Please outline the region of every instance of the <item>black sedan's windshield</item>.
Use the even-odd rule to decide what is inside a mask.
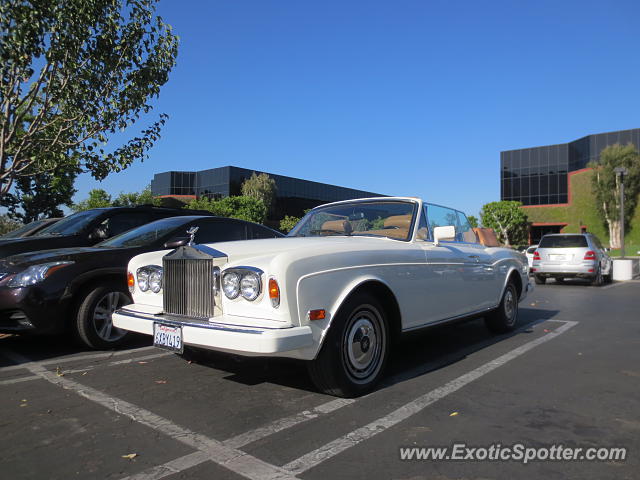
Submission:
[[[113,237],[98,244],[97,246],[113,248],[120,247],[133,247],[148,246],[165,237],[190,221],[193,222],[193,219],[189,217],[174,217],[160,220],[138,227]]]
[[[94,209],[76,213],[66,217],[38,232],[35,236],[64,235],[72,235],[80,232],[94,219],[103,213],[104,210],[100,209]]]

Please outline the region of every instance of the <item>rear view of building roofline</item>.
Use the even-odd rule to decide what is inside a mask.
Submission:
[[[289,215],[301,217],[305,210],[326,203],[350,199],[385,196],[381,194],[306,180],[249,169],[232,166],[224,166],[216,168],[198,171],[171,171],[155,174],[151,184],[152,195],[159,197],[174,197],[180,199],[188,199],[200,197],[220,198],[241,195],[241,186],[244,180],[251,177],[254,172],[258,174],[265,173],[275,180],[277,189],[275,205],[273,214],[276,219]]]
[[[598,232],[602,238],[606,238],[591,189],[589,163],[599,161],[602,150],[608,146],[616,144],[633,144],[640,151],[640,128],[588,135],[567,143],[504,151],[500,153],[501,200],[512,200],[522,202],[531,223],[530,242],[535,244],[546,233],[567,233],[585,231]]]
[[[588,167],[589,162],[599,161],[600,152],[606,147],[617,143],[623,145],[633,143],[640,151],[640,128],[589,135],[567,143],[504,151],[500,153],[501,176],[501,200],[517,200],[526,205],[555,205],[568,203],[568,174]]]

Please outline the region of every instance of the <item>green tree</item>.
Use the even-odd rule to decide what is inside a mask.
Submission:
[[[20,221],[26,224],[41,218],[58,217],[64,216],[61,206],[73,207],[72,197],[76,193],[74,182],[78,174],[78,170],[73,163],[61,163],[52,170],[18,177],[14,185],[13,191],[1,198],[1,204],[7,208],[9,217]]]
[[[485,204],[480,211],[480,215],[483,226],[495,230],[498,240],[508,246],[524,245],[527,241],[528,225],[527,220],[527,216],[521,207],[523,203],[515,201],[499,201]]]
[[[282,232],[287,233],[289,233],[295,226],[300,220],[300,218],[298,217],[290,216],[286,215],[280,222],[279,224],[279,228]]]
[[[160,198],[154,197],[151,191],[151,187],[147,186],[145,189],[138,193],[139,192],[120,193],[113,202],[113,206],[125,206],[148,205],[161,206],[162,202]]]
[[[272,209],[276,195],[277,189],[275,181],[265,173],[257,174],[253,172],[251,177],[245,180],[241,186],[242,196],[252,197],[262,201],[266,208],[268,213],[272,211]]]
[[[266,220],[267,210],[263,202],[255,198],[246,196],[236,196],[232,197],[226,197],[219,200],[215,200],[204,197],[192,200],[183,208],[206,210],[220,216],[240,219],[257,223],[262,223]]]
[[[73,210],[77,212],[95,208],[112,207],[112,200],[111,196],[105,190],[101,189],[94,189],[89,192],[89,197],[73,205]]]
[[[101,181],[111,172],[123,170],[136,160],[147,158],[147,153],[159,136],[166,119],[165,113],[121,146],[110,144],[115,134],[134,125],[143,114],[148,114],[152,109],[151,100],[156,97],[174,65],[178,46],[178,38],[154,11],[157,0],[14,0],[0,2],[0,163],[0,197],[9,193],[15,180],[23,175],[52,171],[62,162],[71,162]]]
[[[614,144],[602,150],[599,163],[592,162],[589,166],[595,169],[592,178],[592,185],[603,220],[604,226],[608,228],[611,248],[618,248],[622,247],[620,215],[620,178],[613,170],[617,167],[626,167],[629,173],[624,178],[625,201],[624,206],[624,219],[625,227],[629,226],[637,205],[637,200],[640,193],[640,155],[632,143],[625,146]]]
[[[6,215],[0,215],[0,235],[3,235],[17,229],[23,225],[10,218]]]
[[[479,224],[478,225],[478,220],[475,216],[469,215],[467,218],[469,223],[472,228],[478,228]]]

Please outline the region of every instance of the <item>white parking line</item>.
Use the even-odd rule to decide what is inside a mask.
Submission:
[[[150,350],[155,350],[158,348],[151,346],[133,349],[116,351],[104,352],[67,357],[44,360],[40,362],[35,362],[25,359],[25,362],[15,362],[19,364],[4,367],[0,367],[0,371],[9,371],[21,369],[28,369],[27,363],[36,363],[40,365],[47,365],[65,363],[84,360],[91,360],[95,359],[115,357],[129,354],[133,354]],[[3,355],[7,358],[11,359],[8,355]]]
[[[257,428],[223,441],[224,445],[233,448],[240,448],[253,442],[304,422],[335,411],[356,401],[355,399],[345,399],[339,398],[320,405],[310,411],[306,411],[287,417],[282,418],[262,427]],[[120,480],[157,480],[203,463],[209,459],[200,452],[196,452],[170,461],[162,465],[156,466],[137,474]]]
[[[28,375],[30,376],[25,376],[11,379],[5,380],[0,381],[0,385],[6,385],[18,383],[40,379],[40,377],[36,375]]]
[[[13,361],[27,366],[28,370],[53,384],[74,392],[106,408],[162,433],[207,455],[209,460],[214,462],[235,473],[250,479],[261,480],[289,480],[296,477],[281,468],[270,464],[239,450],[227,447],[223,443],[191,431],[149,411],[130,403],[64,377],[59,377],[54,373],[49,371],[42,365],[11,352],[5,351],[5,355]]]
[[[564,325],[501,356],[449,382],[443,386],[435,389],[401,407],[387,415],[378,419],[286,464],[283,468],[293,474],[298,475],[310,469],[348,449],[398,424],[432,404],[512,360],[541,344],[555,338],[574,326],[579,322],[567,321]]]

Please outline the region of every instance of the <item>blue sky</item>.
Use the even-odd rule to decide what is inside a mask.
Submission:
[[[534,1],[437,1],[417,0],[371,1],[237,0],[187,1],[161,0],[157,10],[181,38],[177,64],[156,103],[156,113],[165,112],[171,116],[149,158],[100,183],[83,174],[77,181],[77,200],[84,198],[91,188],[103,188],[112,193],[141,190],[157,172],[169,170],[194,170],[232,165],[387,194],[415,196],[477,214],[483,203],[499,199],[499,151],[564,142],[592,133],[640,127],[640,65],[638,25],[640,1]]]

